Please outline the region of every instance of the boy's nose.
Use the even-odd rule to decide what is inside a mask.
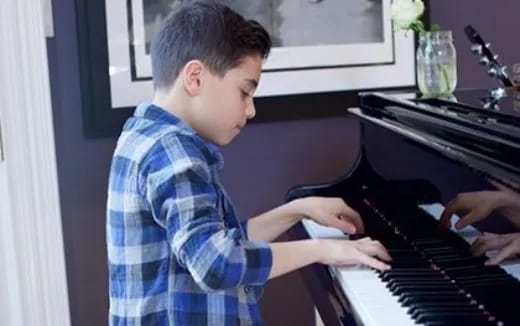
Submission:
[[[252,119],[256,114],[256,110],[255,105],[253,100],[251,100],[250,104],[247,106],[246,111],[246,115],[248,119]]]

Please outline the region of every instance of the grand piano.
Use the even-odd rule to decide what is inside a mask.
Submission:
[[[304,280],[325,325],[403,326],[408,325],[520,325],[520,265],[517,260],[510,260],[498,266],[485,266],[486,257],[473,257],[469,251],[471,243],[484,230],[501,233],[514,230],[506,219],[496,216],[487,219],[482,223],[459,230],[438,229],[438,220],[446,204],[459,193],[493,188],[490,180],[518,192],[520,183],[520,113],[517,94],[512,92],[491,107],[485,104],[488,92],[480,90],[470,90],[457,93],[450,99],[421,99],[414,93],[361,93],[359,107],[349,109],[344,113],[360,121],[361,144],[356,165],[337,180],[321,184],[295,186],[287,192],[286,201],[308,196],[340,197],[361,214],[365,224],[365,235],[381,241],[393,257],[392,269],[383,273],[366,267],[332,267],[316,264],[302,270]],[[292,239],[315,238],[343,238],[348,236],[335,229],[325,227],[304,219],[289,232]]]

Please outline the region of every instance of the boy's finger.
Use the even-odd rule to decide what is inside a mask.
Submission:
[[[390,255],[386,249],[381,245],[379,245],[376,247],[377,249],[374,254],[378,258],[388,262],[392,261],[392,259]]]
[[[344,215],[340,216],[340,219],[345,222],[349,223],[355,226],[356,232],[357,233],[364,233],[364,226],[360,216],[357,214],[358,215],[346,216]]]
[[[328,222],[328,226],[334,227],[340,230],[345,233],[350,234],[355,234],[357,230],[355,225],[349,221],[346,221],[342,219],[340,219],[335,216],[331,216]]]
[[[369,240],[371,241],[364,243],[357,248],[362,251],[371,256],[375,256],[385,261],[392,261],[392,259],[385,247],[378,241]]]
[[[364,233],[364,227],[360,214],[345,203],[343,208],[339,216],[343,219],[347,219],[353,223],[356,227],[357,231],[360,233]]]
[[[358,258],[359,261],[363,264],[382,271],[390,269],[390,265],[387,264],[362,252],[360,252],[360,256]]]

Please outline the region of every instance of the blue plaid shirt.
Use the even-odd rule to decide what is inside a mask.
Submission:
[[[224,162],[216,146],[202,139],[196,132],[170,113],[152,104],[141,104],[125,125],[113,157],[110,174],[107,213],[107,233],[110,293],[110,325],[257,325],[262,323],[257,303],[272,266],[272,254],[268,244],[248,241],[245,223],[239,223],[231,203],[217,176]]]

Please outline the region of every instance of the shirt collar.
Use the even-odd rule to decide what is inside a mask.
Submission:
[[[142,118],[150,120],[174,125],[187,134],[202,141],[216,161],[218,168],[222,170],[223,164],[223,158],[221,153],[219,147],[202,137],[191,127],[179,118],[170,112],[156,105],[149,102],[142,102],[137,107],[134,113],[134,117]]]

